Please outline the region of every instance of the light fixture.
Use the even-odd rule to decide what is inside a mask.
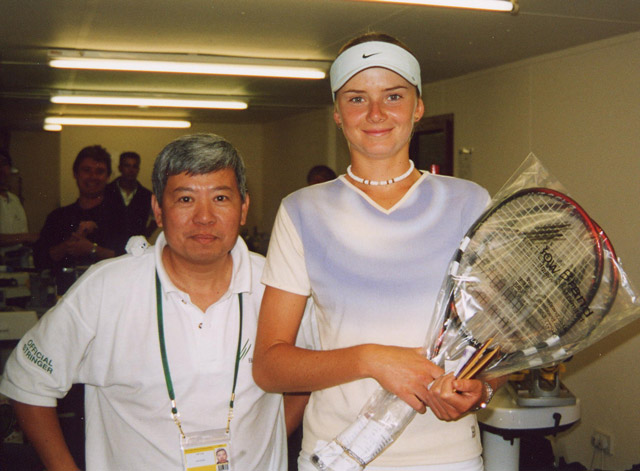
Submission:
[[[188,128],[192,125],[189,121],[173,120],[130,119],[108,118],[90,118],[68,117],[47,117],[44,121],[44,126],[53,125],[59,125],[63,126],[67,125],[80,126],[110,126],[133,127],[171,128]]]
[[[517,0],[356,0],[359,1],[405,4],[456,8],[485,10],[517,13],[519,6]]]
[[[244,101],[223,99],[211,99],[207,97],[192,97],[188,98],[168,97],[158,97],[127,95],[114,96],[99,94],[84,95],[68,94],[58,94],[51,97],[51,102],[58,104],[97,105],[129,106],[144,107],[168,107],[191,108],[224,109],[242,110],[247,108],[248,104]]]
[[[230,75],[291,78],[302,79],[325,79],[328,64],[320,61],[290,60],[201,55],[197,54],[168,54],[65,50],[49,50],[49,66],[59,68],[153,72],[193,74]]]
[[[44,124],[43,128],[44,130],[54,132],[58,132],[62,130],[62,126],[59,124]]]

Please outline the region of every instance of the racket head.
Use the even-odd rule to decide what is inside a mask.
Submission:
[[[608,313],[612,306],[615,300],[620,282],[620,274],[615,250],[608,236],[595,220],[593,222],[597,229],[605,251],[605,268],[603,272],[603,280],[607,281],[606,285],[609,289],[601,291],[605,297],[605,300],[599,304],[602,314],[599,316],[602,317]]]
[[[492,337],[493,344],[501,348],[501,353],[492,363],[499,362],[507,356],[556,343],[581,319],[597,291],[603,273],[603,250],[597,227],[582,208],[571,198],[555,190],[546,188],[528,188],[515,193],[489,209],[468,232],[454,258],[450,275],[452,289],[436,354],[446,349],[446,356],[451,357],[469,344],[478,347]],[[457,334],[446,331],[457,330]]]
[[[581,318],[564,336],[564,343],[570,346],[583,340],[592,333],[610,311],[615,301],[620,283],[620,274],[615,250],[608,236],[596,221],[592,221],[597,231],[603,247],[603,266],[602,279],[597,292],[593,298],[588,309]]]

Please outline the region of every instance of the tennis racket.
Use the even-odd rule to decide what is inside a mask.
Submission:
[[[616,298],[620,282],[620,273],[617,261],[617,256],[609,238],[599,225],[594,221],[597,230],[604,249],[604,266],[600,286],[590,305],[588,315],[584,315],[578,323],[562,336],[563,345],[568,348],[574,348],[596,329],[603,321],[605,317],[612,307]]]
[[[451,263],[430,329],[436,336],[426,340],[426,357],[443,367],[447,361],[457,361],[460,366],[456,372],[459,377],[468,378],[497,363],[502,367],[502,374],[523,368],[516,366],[521,358],[533,358],[561,341],[562,337],[569,334],[576,339],[585,337],[598,325],[590,306],[599,289],[605,267],[605,260],[599,228],[579,205],[566,195],[548,188],[529,188],[512,194],[486,211],[466,234]],[[391,393],[379,391],[363,410],[355,422],[331,442],[312,456],[312,462],[321,470],[361,470],[399,436],[415,415],[415,411]]]
[[[560,192],[545,188],[529,188],[513,194],[487,211],[467,233],[451,264],[450,281],[451,292],[440,336],[430,357],[437,360],[448,333],[459,340],[446,342],[447,360],[460,355],[460,349],[470,346],[494,357],[485,367],[513,356],[532,356],[538,351],[562,342],[562,338],[570,332],[572,337],[585,337],[597,326],[603,315],[602,310],[594,311],[591,306],[600,285],[605,265],[601,230],[575,201]],[[478,362],[485,355],[471,357]],[[484,348],[490,340],[492,348]]]

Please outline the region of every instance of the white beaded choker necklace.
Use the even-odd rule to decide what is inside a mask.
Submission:
[[[387,180],[379,181],[370,180],[364,179],[353,174],[350,164],[347,168],[347,172],[348,176],[357,182],[362,184],[375,186],[392,184],[403,180],[407,178],[413,171],[415,167],[413,160],[409,160],[410,164],[409,169],[403,174],[398,177]]]

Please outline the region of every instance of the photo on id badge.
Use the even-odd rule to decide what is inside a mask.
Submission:
[[[197,440],[187,434],[182,442],[182,447],[184,459],[185,471],[232,471],[230,443],[228,435],[213,434],[214,430],[207,433],[200,433]],[[208,435],[206,438],[202,435]]]

